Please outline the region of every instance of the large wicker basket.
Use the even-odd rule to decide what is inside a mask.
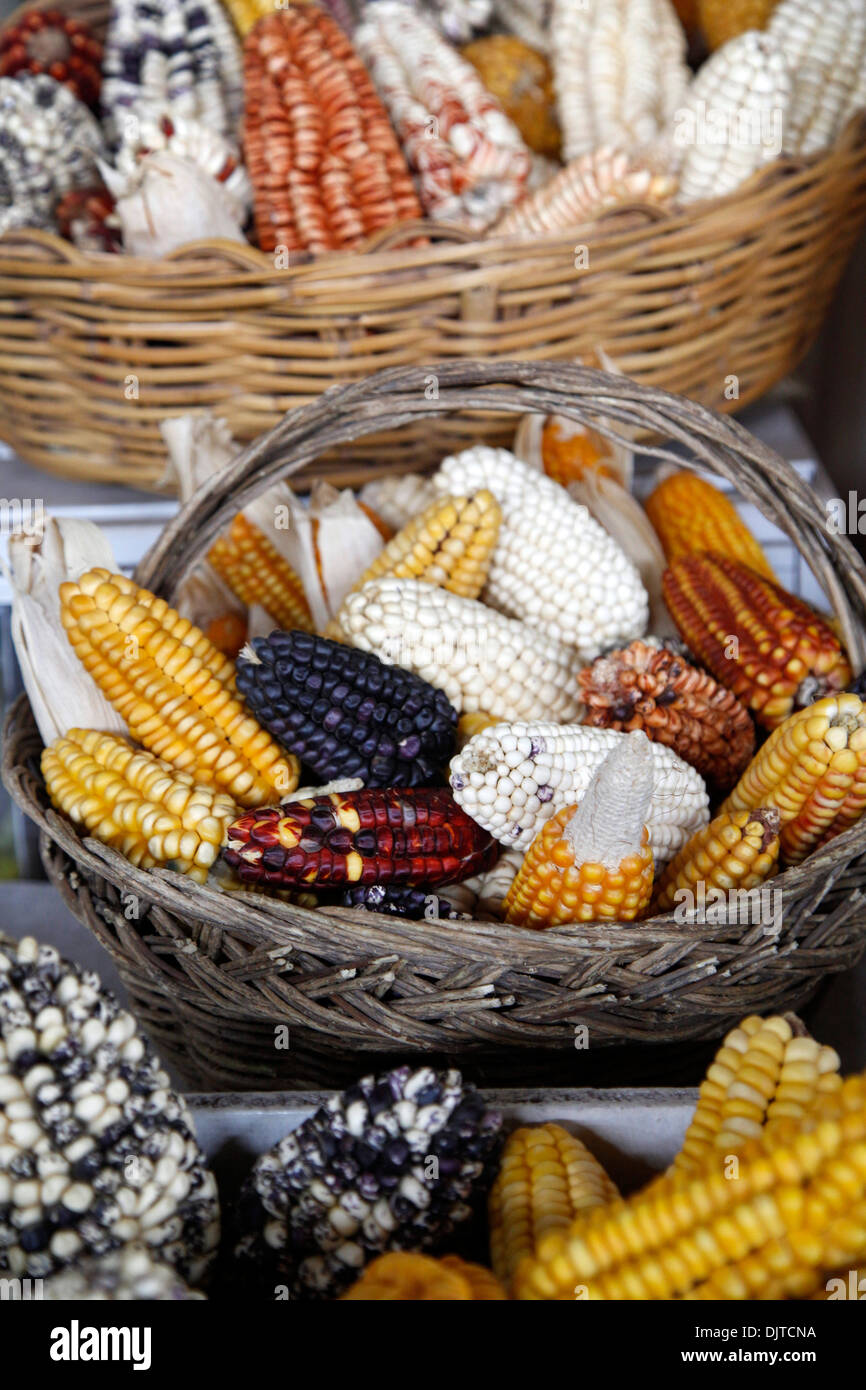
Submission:
[[[797,364],[816,335],[866,213],[866,117],[857,117],[835,148],[812,158],[776,162],[733,195],[672,216],[635,208],[586,228],[524,240],[473,240],[447,227],[429,228],[430,246],[406,248],[407,230],[378,240],[362,253],[336,253],[281,268],[257,249],[222,241],[200,242],[162,261],[81,252],[52,234],[23,230],[0,239],[0,436],[31,463],[64,476],[158,487],[166,466],[159,421],[201,405],[212,406],[245,442],[274,426],[288,409],[312,400],[331,384],[360,379],[378,369],[445,359],[595,360],[600,348],[629,376],[696,399],[724,413],[758,396]],[[456,413],[418,428],[359,442],[353,456],[376,466],[390,460],[432,463],[450,449],[479,440],[503,441],[508,424]],[[48,0],[101,28],[109,11],[106,0]],[[586,246],[589,266],[574,251]]]
[[[499,924],[410,922],[342,909],[310,911],[261,896],[238,898],[167,871],[139,871],[113,850],[79,835],[67,819],[51,810],[38,769],[39,739],[23,698],[10,712],[4,733],[3,778],[14,799],[41,829],[44,865],[68,904],[112,952],[145,1024],[183,1072],[205,1089],[269,1088],[339,1077],[342,1064],[357,1068],[357,1053],[497,1056],[507,1076],[521,1076],[521,1049],[574,1049],[576,1026],[587,1025],[590,1049],[623,1042],[671,1043],[715,1037],[747,1012],[801,1006],[825,974],[853,966],[866,945],[866,910],[861,885],[866,864],[866,820],[773,882],[783,894],[782,926],[776,935],[762,925],[687,927],[666,916],[633,926],[575,927],[535,933]],[[269,483],[383,428],[395,432],[468,409],[485,409],[554,411],[604,429],[601,417],[689,447],[692,458],[725,476],[793,538],[825,590],[857,670],[866,659],[866,567],[846,538],[827,534],[820,502],[787,464],[737,425],[690,403],[614,376],[563,364],[450,364],[438,365],[438,399],[426,399],[426,367],[383,372],[295,412],[251,447],[186,507],[138,569],[138,580],[170,597],[181,576],[235,510]],[[281,1050],[275,1028],[288,1024],[290,1048]]]

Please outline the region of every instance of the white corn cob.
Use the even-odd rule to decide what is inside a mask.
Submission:
[[[563,135],[563,157],[567,162],[605,145],[619,146],[631,151],[654,140],[682,102],[689,80],[685,32],[669,0],[554,0],[550,29],[550,50],[553,62],[558,111]]]
[[[493,9],[493,0],[425,0],[425,7],[431,14],[441,31],[450,42],[457,43],[466,43],[476,31],[483,29],[490,23]]]
[[[783,0],[770,18],[766,31],[780,46],[793,76],[793,98],[785,133],[785,150],[794,154],[809,154],[834,143],[846,121],[856,108],[858,86],[866,97],[866,9],[861,0]]]
[[[403,666],[444,691],[459,713],[482,710],[501,720],[541,716],[569,720],[582,717],[576,676],[580,663],[572,650],[519,621],[503,616],[482,604],[421,581],[386,577],[371,581],[347,596],[336,618],[346,642],[376,655],[387,664]]]
[[[553,0],[494,0],[494,13],[501,25],[508,31],[518,36],[530,46],[542,52],[550,52],[550,25]]]
[[[412,519],[423,511],[438,496],[431,479],[420,474],[410,474],[401,475],[387,475],[365,484],[359,495],[359,501],[374,511],[393,531],[398,532]]]
[[[481,82],[474,68],[454,50],[427,19],[401,0],[379,0],[367,8],[353,40],[390,114],[416,182],[421,202],[430,218],[461,223],[482,230],[524,193],[532,158],[517,129]]]
[[[765,33],[750,30],[725,44],[702,66],[668,132],[673,145],[673,158],[680,180],[679,199],[682,203],[725,195],[737,188],[763,165],[777,158],[782,151],[785,131],[791,111],[793,84],[785,56],[777,40]]]
[[[586,507],[574,501],[562,487],[505,449],[477,446],[445,460],[432,481],[440,494],[471,495],[484,487],[492,491],[502,510],[500,529],[482,599],[492,607],[521,620],[576,649],[586,662],[605,648],[644,634],[648,617],[648,599],[637,570],[618,545],[593,518]]]
[[[525,851],[545,821],[563,807],[579,802],[605,757],[627,734],[581,726],[534,722],[495,725],[475,736],[450,762],[450,781],[456,801],[503,845]],[[647,821],[657,869],[667,863],[710,817],[707,790],[700,775],[663,744],[651,743],[655,780]]]
[[[677,186],[676,178],[661,170],[654,170],[642,159],[619,150],[603,147],[572,161],[550,181],[506,214],[495,228],[497,235],[541,234],[547,231],[567,228],[592,221],[614,207],[635,204],[663,205],[674,196]]]

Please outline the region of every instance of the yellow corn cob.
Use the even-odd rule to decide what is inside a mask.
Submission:
[[[470,1264],[455,1256],[439,1259],[411,1252],[391,1252],[380,1256],[368,1265],[361,1277],[342,1297],[342,1301],[481,1301],[504,1300],[507,1296],[497,1283],[491,1272],[480,1266]]]
[[[751,1037],[734,1080],[728,1089],[721,1108],[719,1129],[715,1141],[715,1148],[726,1153],[739,1150],[748,1139],[759,1135],[768,1116],[769,1107],[777,1092],[783,1068],[786,1048],[793,1038],[791,1026],[784,1018],[777,1016],[767,1019]]]
[[[312,632],[313,625],[309,607],[300,578],[256,524],[250,522],[243,513],[238,513],[226,533],[219,537],[208,552],[208,561],[246,606],[257,604],[264,608],[276,625],[283,630],[301,629]]]
[[[721,812],[711,823],[695,833],[666,868],[657,883],[653,901],[653,910],[660,913],[672,910],[679,902],[678,893],[690,893],[694,896],[702,883],[706,895],[712,890],[752,890],[771,876],[777,870],[780,847],[778,813],[764,806],[752,811]]]
[[[356,591],[369,581],[389,575],[397,578],[422,580],[439,586],[466,598],[477,599],[484,587],[498,534],[501,516],[499,504],[489,490],[483,489],[470,497],[447,496],[438,498],[411,520],[390,540],[352,588]]]
[[[281,4],[276,0],[225,0],[226,7],[239,35],[243,38],[253,27],[259,19],[281,8],[286,8],[285,4]],[[292,0],[293,5],[307,3],[307,0]]]
[[[537,1127],[517,1129],[508,1139],[489,1199],[489,1224],[493,1271],[506,1289],[511,1289],[517,1270],[535,1259],[539,1244],[549,1232],[568,1227],[576,1216],[619,1199],[619,1192],[602,1167],[581,1141],[556,1124],[548,1123]]]
[[[57,739],[42,752],[41,768],[53,804],[99,840],[118,849],[138,867],[170,866],[203,883],[225,839],[226,831],[239,812],[231,797],[209,786],[197,785],[193,778],[117,736],[72,728],[66,736]]]
[[[866,707],[860,697],[849,692],[827,697],[787,718],[771,735],[753,759],[721,809],[726,812],[737,812],[760,805],[777,809],[781,819],[781,853],[783,864],[799,864],[811,851],[851,827],[866,809]]]
[[[468,1262],[457,1256],[452,1255],[441,1258],[440,1263],[444,1268],[458,1274],[470,1287],[474,1301],[507,1301],[508,1295],[494,1273],[482,1265]]]
[[[775,581],[775,576],[760,545],[745,525],[732,503],[719,489],[693,473],[684,470],[670,475],[658,484],[645,503],[645,509],[656,532],[669,562],[681,555],[698,551],[717,551],[737,560],[770,579]]]
[[[297,787],[299,767],[246,712],[235,693],[234,666],[207,639],[202,632],[163,601],[120,575],[96,568],[60,587],[61,620],[74,651],[105,695],[123,717],[136,741],[180,770],[188,770],[197,782],[220,787],[246,808],[273,802]]]
[[[477,734],[499,722],[496,718],[482,711],[466,712],[460,716],[457,723],[456,741],[458,750],[462,748]]]
[[[567,1230],[551,1230],[540,1242],[536,1259],[522,1266],[515,1281],[515,1295],[525,1299],[642,1299],[807,1296],[822,1286],[826,1272],[866,1256],[866,1077],[852,1077],[833,1093],[820,1096],[806,1117],[782,1119],[745,1144],[738,1156],[738,1178],[730,1181],[715,1154],[696,1174],[670,1173],[626,1201],[579,1216]]]

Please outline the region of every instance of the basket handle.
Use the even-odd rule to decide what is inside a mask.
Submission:
[[[291,477],[324,453],[366,436],[456,411],[558,414],[624,443],[635,429],[686,448],[687,458],[666,445],[642,446],[643,452],[683,468],[692,459],[726,478],[791,538],[810,567],[833,608],[855,670],[866,666],[866,565],[847,537],[829,533],[823,503],[787,461],[749,434],[737,421],[718,415],[696,403],[626,377],[564,362],[449,361],[383,370],[352,384],[329,388],[314,403],[294,409],[198,490],[169,524],[138,567],[136,581],[170,599],[182,579],[236,512],[277,480]],[[436,379],[436,397],[430,400],[430,377]],[[611,421],[625,427],[619,436]]]

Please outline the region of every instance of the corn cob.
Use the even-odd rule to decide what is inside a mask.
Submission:
[[[567,720],[578,718],[582,711],[577,692],[577,662],[572,650],[528,625],[494,612],[481,603],[414,580],[389,577],[373,581],[347,597],[337,617],[344,640],[390,664],[403,666],[445,693],[458,713],[484,710],[499,719],[518,718],[544,713]]]
[[[485,1301],[504,1300],[508,1297],[492,1273],[481,1266],[468,1263],[455,1255],[439,1259],[418,1253],[395,1251],[380,1256],[367,1267],[361,1277],[342,1297],[342,1301]]]
[[[493,0],[426,0],[424,8],[430,13],[443,35],[453,43],[462,43],[469,39],[474,32],[487,27],[492,18]]]
[[[744,1145],[738,1156],[739,1179],[727,1181],[715,1156],[694,1174],[670,1173],[629,1199],[578,1217],[567,1230],[549,1232],[540,1245],[536,1259],[519,1270],[514,1292],[523,1299],[621,1299],[806,1296],[821,1285],[824,1273],[866,1249],[866,1230],[862,1218],[866,1204],[866,1080],[854,1076],[835,1092],[820,1097],[812,1111],[802,1119],[783,1119]]]
[[[555,482],[566,488],[572,481],[580,481],[589,470],[596,470],[621,482],[613,456],[612,443],[597,431],[554,416],[548,416],[542,424],[538,444],[543,471]],[[527,455],[521,455],[515,446],[518,455],[531,461]]]
[[[462,748],[478,733],[498,722],[496,718],[484,711],[475,711],[462,714],[457,721],[457,746],[458,750]]]
[[[373,232],[422,214],[407,168],[383,106],[354,48],[334,20],[311,4],[268,15],[257,23],[244,42],[245,104],[244,137],[247,163],[253,183],[256,232],[262,250],[309,251],[315,255],[333,249],[358,247]]]
[[[224,0],[225,6],[241,38],[245,37],[258,21],[268,15],[272,15],[276,7],[273,0]],[[306,2],[304,0],[292,0],[294,4]]]
[[[671,747],[683,760],[693,765],[714,790],[728,792],[744,769],[754,751],[755,733],[751,718],[736,696],[667,647],[655,647],[638,640],[623,650],[610,652],[579,673],[580,692],[586,706],[585,724],[624,731],[643,730],[651,739]]]
[[[612,730],[538,722],[500,724],[477,735],[450,762],[450,781],[457,802],[505,846],[526,851],[545,821],[567,806],[579,803],[596,771],[612,748],[629,737]],[[707,790],[698,773],[664,745],[651,743],[655,780],[647,821],[656,867],[664,866],[709,818]]]
[[[203,883],[218,855],[227,830],[240,811],[231,798],[210,786],[197,785],[191,776],[177,772],[172,765],[132,747],[125,739],[88,730],[70,729],[66,737],[59,738],[42,752],[41,768],[52,803],[99,840],[121,851],[133,864],[145,868],[166,865]]]
[[[550,1123],[514,1131],[508,1138],[488,1201],[491,1257],[494,1272],[504,1288],[511,1290],[518,1270],[534,1260],[540,1245],[549,1232],[567,1228],[577,1216],[617,1200],[620,1194],[606,1172],[580,1140],[556,1124]]]
[[[504,902],[510,888],[523,862],[525,855],[521,850],[507,850],[502,852],[494,865],[475,879],[466,881],[459,886],[464,890],[470,882],[475,889],[475,901],[471,906],[471,915],[483,921],[504,921]]]
[[[379,554],[353,587],[356,591],[369,581],[387,576],[419,580],[436,585],[468,599],[477,598],[484,587],[498,534],[501,512],[498,504],[490,492],[482,489],[474,497],[436,497],[424,511],[407,523]]]
[[[240,512],[234,519],[227,532],[214,543],[207,554],[208,561],[246,606],[261,605],[279,628],[313,630],[310,610],[299,578],[259,528]]]
[[[196,781],[222,788],[241,806],[260,805],[294,789],[298,782],[298,761],[282,751],[245,711],[236,697],[232,664],[198,630],[160,599],[120,575],[96,568],[60,587],[61,619],[72,647],[107,699],[125,720],[132,736],[153,754],[194,775]]]
[[[488,91],[495,96],[529,148],[536,153],[554,159],[558,158],[561,146],[561,135],[555,113],[552,70],[547,57],[514,35],[494,34],[474,41],[461,50],[462,57],[474,67]]]
[[[446,695],[407,671],[384,665],[377,657],[305,632],[273,632],[269,638],[255,638],[237,661],[237,687],[255,718],[280,744],[298,757],[320,781],[359,776],[367,786],[425,786],[437,780],[454,747],[456,714]]]
[[[0,77],[15,76],[24,72],[45,73],[68,88],[78,99],[91,108],[97,105],[101,80],[102,47],[88,27],[58,9],[29,9],[15,22],[7,23],[0,38]]]
[[[462,914],[450,899],[421,888],[376,883],[371,885],[354,886],[345,890],[341,900],[342,906],[367,910],[411,920],[457,920]]]
[[[688,554],[673,561],[663,578],[665,600],[684,641],[706,667],[751,710],[760,726],[773,729],[783,722],[796,707],[844,687],[851,678],[851,669],[838,639],[827,623],[801,600],[732,559],[720,554]]]
[[[411,886],[443,884],[469,877],[491,865],[497,848],[485,831],[458,807],[446,789],[392,789],[317,796],[245,814],[229,828],[225,858],[243,882],[277,886],[398,884]]]
[[[603,146],[572,161],[551,179],[509,211],[496,226],[496,234],[528,236],[589,224],[617,207],[654,206],[662,207],[670,203],[676,193],[677,180],[662,169],[654,169],[645,158],[624,151]]]
[[[364,485],[359,495],[360,505],[369,507],[394,533],[402,530],[404,526],[428,507],[435,500],[437,493],[430,478],[417,474],[388,474]]]
[[[55,229],[55,208],[58,199],[71,190],[87,188],[93,184],[95,159],[105,154],[102,132],[94,115],[70,90],[46,74],[25,72],[10,78],[0,78],[0,233],[12,227],[29,226]]]
[[[648,616],[648,598],[636,569],[584,506],[574,502],[560,486],[506,450],[477,446],[445,460],[433,481],[439,493],[464,494],[488,487],[501,506],[502,520],[483,597],[485,602],[509,616],[520,618],[558,640],[577,647],[584,660],[592,659],[601,649],[643,634]]]
[[[504,916],[508,923],[538,930],[569,923],[609,920],[631,921],[641,915],[649,904],[653,880],[653,859],[646,823],[653,789],[654,773],[651,745],[644,734],[637,732],[615,746],[600,765],[578,806],[565,807],[544,824],[531,845],[504,902]]]
[[[752,1038],[761,1027],[762,1022],[757,1016],[749,1016],[728,1033],[709,1067],[699,1090],[698,1102],[679,1152],[674,1159],[670,1171],[675,1172],[694,1173],[699,1171],[714,1151],[716,1138],[721,1128],[723,1106],[731,1087],[735,1082]]]
[[[761,546],[749,530],[726,495],[706,480],[685,469],[669,475],[658,484],[645,502],[645,509],[660,540],[668,562],[695,552],[718,552],[736,560],[773,582],[775,577]]]
[[[799,863],[813,850],[851,827],[866,809],[866,707],[860,697],[850,692],[828,697],[795,714],[773,732],[752,761],[721,809],[732,814],[761,805],[774,808],[781,817],[781,858],[785,864]]]
[[[530,152],[494,97],[485,89],[473,67],[459,56],[425,17],[400,0],[380,0],[368,8],[353,38],[390,114],[416,181],[425,212],[434,220],[446,220],[481,229],[493,222],[503,209],[522,197],[531,167]]]
[[[544,52],[549,52],[550,40],[549,29],[553,0],[494,0],[494,16],[507,31],[515,34],[532,47]]]
[[[864,108],[862,99],[866,77],[866,13],[858,0],[783,0],[775,8],[767,26],[767,33],[779,43],[793,77],[793,101],[784,132],[785,151],[795,154],[808,154],[833,144],[853,111]]]
[[[732,39],[747,31],[764,29],[779,0],[697,0],[698,21],[701,31],[711,50],[716,50]]]
[[[778,811],[763,806],[752,811],[722,812],[708,825],[696,832],[675,857],[658,880],[653,902],[654,912],[667,912],[684,899],[680,894],[688,894],[692,900],[701,884],[706,895],[717,889],[724,894],[732,890],[750,891],[777,871],[780,848],[780,823]]]

